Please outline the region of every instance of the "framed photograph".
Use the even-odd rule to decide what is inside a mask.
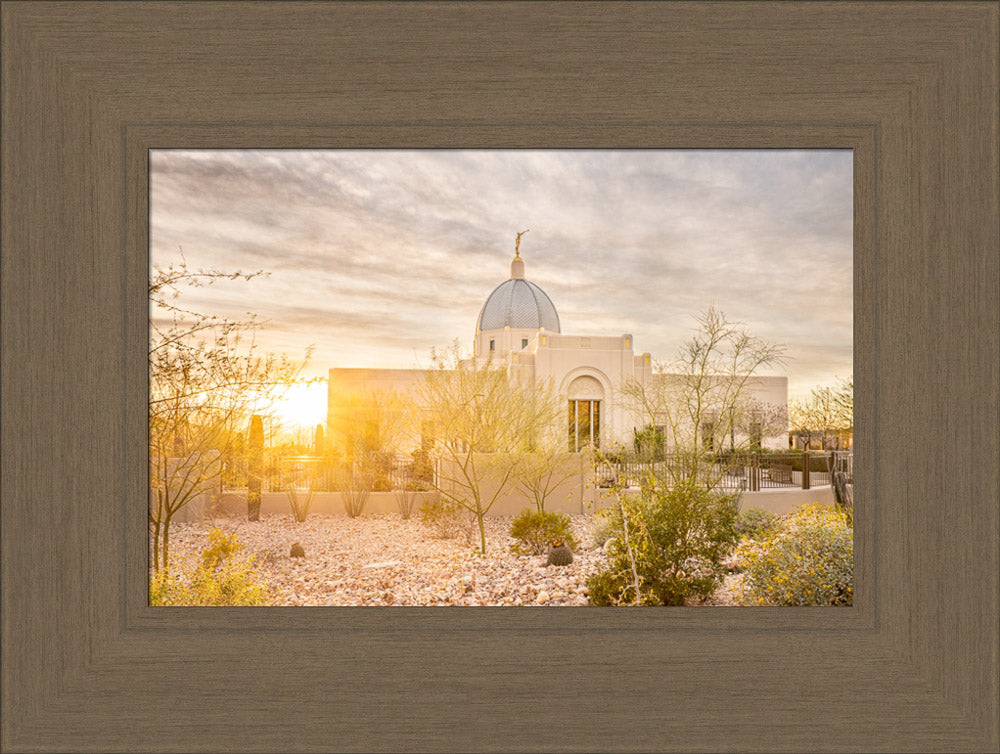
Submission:
[[[853,155],[851,150],[537,149],[155,150],[149,152],[150,282],[150,604],[160,606],[849,606],[853,604]],[[500,234],[496,228],[517,218],[534,228]]]
[[[3,5],[2,542],[2,747],[4,751],[996,751],[1000,738],[997,640],[1000,635],[1000,475],[998,365],[1000,266],[998,119],[1000,11],[993,3],[245,4],[26,3]],[[573,608],[151,607],[148,581],[150,165],[156,150],[390,149],[851,150],[853,175],[854,543],[855,599],[844,608]],[[533,227],[514,256],[526,255]]]

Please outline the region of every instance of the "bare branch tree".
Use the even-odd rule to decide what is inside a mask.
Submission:
[[[840,437],[853,431],[853,378],[846,378],[838,387],[822,386],[813,388],[808,399],[794,401],[790,407],[790,416],[793,435],[800,438],[806,449],[812,441],[819,441],[823,450],[827,449],[831,442],[839,443]]]
[[[432,353],[432,367],[414,395],[417,415],[433,423],[435,436],[432,451],[438,470],[431,483],[445,502],[464,508],[476,516],[479,528],[481,553],[486,551],[484,518],[496,502],[515,483],[517,470],[523,462],[525,454],[554,423],[559,408],[543,387],[489,360],[484,363],[462,359],[457,344],[444,354]]]
[[[667,449],[663,463],[651,467],[662,471],[667,483],[693,481],[709,489],[713,488],[729,470],[718,454],[728,441],[731,450],[738,452],[751,446],[756,431],[764,436],[784,429],[786,420],[781,406],[765,405],[755,398],[753,390],[761,370],[782,363],[784,346],[765,343],[715,309],[711,308],[697,317],[698,330],[683,347],[674,363],[657,363],[651,382],[645,384],[635,380],[624,383],[622,390],[626,404],[652,427],[662,427]]]
[[[153,569],[168,568],[170,523],[178,511],[198,496],[217,487],[224,472],[224,451],[248,424],[250,415],[264,412],[280,392],[296,380],[304,364],[295,364],[282,356],[260,353],[254,337],[259,323],[253,316],[240,323],[182,308],[177,301],[185,288],[209,286],[221,280],[251,280],[264,273],[227,273],[217,270],[190,269],[183,258],[179,264],[154,268],[148,288],[153,312],[149,348],[149,465],[150,489],[149,526],[153,542]]]

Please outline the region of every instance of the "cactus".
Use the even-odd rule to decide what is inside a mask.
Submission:
[[[317,424],[315,431],[314,452],[315,456],[323,456],[325,449],[324,432],[321,424]]]
[[[563,566],[571,564],[573,560],[572,550],[561,540],[554,540],[548,555],[547,565]]]
[[[247,500],[249,521],[259,521],[261,500],[261,492],[263,457],[263,423],[261,415],[252,415],[251,420],[248,444],[248,491]]]

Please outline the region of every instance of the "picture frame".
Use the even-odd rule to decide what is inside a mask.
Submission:
[[[2,514],[3,751],[995,751],[1000,741],[1000,576],[998,337],[1000,333],[998,42],[1000,9],[993,3],[627,3],[613,4],[43,3],[3,5]],[[174,147],[570,147],[853,148],[855,163],[856,600],[845,609],[689,609],[149,608],[146,603],[146,346],[148,334],[148,149]]]

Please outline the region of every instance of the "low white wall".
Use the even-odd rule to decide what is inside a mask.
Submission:
[[[221,516],[234,516],[245,517],[247,513],[246,493],[230,492],[217,496],[209,503],[197,500],[181,509],[173,520],[179,522],[196,521],[206,517]],[[345,511],[342,494],[338,492],[315,492],[312,497],[309,508],[309,515],[343,515]],[[399,510],[395,493],[387,492],[371,492],[364,507],[363,515],[395,513]],[[260,513],[266,515],[292,515],[292,509],[287,492],[267,492],[262,494]],[[437,493],[421,492],[415,494],[413,514],[417,515],[420,507],[430,500],[437,500]],[[304,495],[299,499],[304,501]]]
[[[745,510],[749,508],[760,508],[776,514],[783,514],[790,513],[796,508],[802,505],[814,503],[819,503],[823,505],[835,505],[835,499],[831,486],[823,486],[804,490],[800,488],[787,488],[743,493],[740,500],[740,509]]]
[[[743,493],[740,502],[740,509],[760,508],[776,514],[785,514],[804,504],[815,503],[835,505],[834,495],[829,485],[806,490],[791,488]],[[245,517],[247,512],[246,494],[231,492],[210,499],[204,494],[179,510],[172,520],[179,523],[197,521],[207,517],[224,516]],[[581,491],[576,484],[560,490],[546,501],[546,510],[569,514],[578,514],[597,511],[614,503],[610,490],[595,489],[592,485]],[[534,508],[533,501],[524,494],[512,488],[499,498],[489,512],[489,517],[514,516],[526,508]],[[313,495],[308,515],[345,515],[342,493],[337,492],[318,492]],[[393,492],[371,492],[362,515],[398,513],[397,498]],[[261,514],[293,515],[287,494],[283,492],[269,492],[262,495]],[[417,516],[421,506],[430,501],[439,500],[438,492],[416,493],[413,515]],[[637,491],[631,490],[625,493],[633,496]]]

